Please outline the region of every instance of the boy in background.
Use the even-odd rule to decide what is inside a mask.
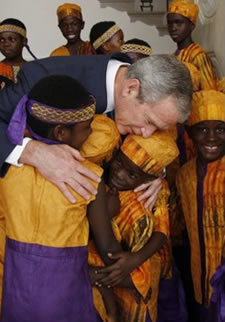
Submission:
[[[199,9],[197,5],[192,2],[188,0],[174,0],[170,2],[167,17],[168,31],[172,39],[177,45],[177,49],[175,54],[180,61],[194,64],[198,69],[201,74],[200,90],[204,90],[215,89],[216,91],[217,85],[217,78],[211,61],[206,52],[199,44],[195,43],[192,39],[192,32],[194,29],[197,21]]]
[[[29,48],[28,44],[26,27],[25,27],[24,23],[17,19],[11,18],[3,20],[0,24],[0,51],[5,58],[0,62],[0,75],[1,75],[15,82],[17,81],[17,75],[22,65],[26,62],[23,57],[23,48],[25,47],[35,60],[36,58]]]
[[[192,111],[187,123],[187,130],[196,148],[197,154],[197,158],[192,159],[179,170],[177,177],[177,187],[190,243],[191,251],[191,268],[196,304],[196,322],[206,322],[209,315],[210,303],[212,295],[212,288],[210,284],[211,279],[222,262],[222,254],[224,246],[225,228],[225,201],[224,197],[225,179],[225,95],[214,90],[194,92]],[[212,322],[217,321],[212,318]]]

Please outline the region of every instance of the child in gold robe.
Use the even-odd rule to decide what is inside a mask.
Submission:
[[[112,218],[112,223],[114,234],[127,253],[112,255],[110,257],[118,261],[110,267],[101,269],[95,266],[102,266],[102,262],[92,242],[89,245],[89,264],[95,267],[92,269],[92,283],[96,282],[97,286],[104,285],[112,287],[117,301],[119,305],[121,321],[156,321],[157,315],[157,303],[158,289],[161,270],[161,257],[156,253],[166,241],[169,233],[168,208],[167,206],[169,194],[168,186],[164,180],[163,188],[159,195],[158,199],[152,212],[145,208],[143,202],[137,202],[138,194],[132,191],[137,185],[143,182],[148,181],[160,175],[162,169],[172,161],[177,155],[178,151],[174,140],[166,133],[156,132],[148,140],[138,136],[130,135],[126,137],[120,149],[114,158],[110,163],[108,176],[106,180],[109,190],[109,194],[119,194],[121,206],[118,215]],[[102,286],[97,288],[93,287],[95,306],[103,321],[107,321],[107,287]],[[104,277],[106,273],[110,275]]]
[[[98,318],[93,303],[92,292],[87,268],[89,228],[89,222],[94,240],[105,263],[113,263],[107,256],[108,252],[122,250],[119,244],[114,238],[110,220],[107,215],[106,199],[103,181],[95,183],[90,180],[97,190],[97,195],[91,195],[90,200],[85,200],[77,192],[70,190],[76,199],[76,203],[70,203],[57,187],[46,179],[33,167],[25,165],[21,167],[11,166],[5,177],[0,179],[0,283],[2,299],[1,320],[7,322],[28,320],[34,322],[52,321],[57,322],[77,321],[96,322]],[[53,75],[41,79],[18,104],[13,115],[8,128],[8,139],[15,144],[21,144],[24,134],[24,130],[27,125],[33,139],[50,144],[66,144],[79,150],[91,132],[91,125],[95,112],[95,99],[75,80],[67,76],[59,75]],[[93,163],[86,160],[82,163],[101,177],[102,169]]]
[[[224,246],[225,230],[225,201],[224,197],[225,179],[225,94],[211,90],[209,91],[201,91],[194,94],[192,112],[187,124],[187,130],[196,147],[197,157],[191,160],[180,169],[177,176],[177,187],[186,224],[191,250],[191,268],[197,312],[197,316],[196,321],[201,321],[205,322],[209,316],[212,293],[212,287],[210,283],[213,276],[222,262],[222,254]],[[211,321],[217,321],[214,316]]]
[[[180,61],[194,64],[197,67],[201,74],[201,80],[200,84],[201,86],[201,90],[217,89],[217,79],[211,60],[205,50],[197,43],[193,42],[192,37],[192,32],[194,29],[197,21],[198,15],[199,10],[197,5],[192,2],[188,0],[174,0],[170,2],[170,3],[167,15],[167,19],[168,29],[170,35],[172,39],[177,45],[177,49],[175,54]]]

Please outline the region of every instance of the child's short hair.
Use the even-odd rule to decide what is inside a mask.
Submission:
[[[134,135],[128,135],[121,146],[121,151],[131,160],[146,173],[156,176],[159,176],[164,168],[170,164],[178,155],[179,153],[177,146],[173,138],[169,135],[167,131],[156,131],[148,138],[144,138],[140,136]]]
[[[60,75],[53,75],[42,78],[38,83],[36,83],[27,96],[25,95],[18,104],[8,127],[8,135],[12,142],[16,141],[15,144],[22,141],[25,128],[27,123],[31,131],[33,132],[42,138],[47,138],[49,129],[59,124],[67,126],[72,126],[77,123],[91,119],[95,113],[95,100],[93,96],[87,92],[85,88],[76,80],[68,76]],[[15,138],[15,131],[17,131],[17,134]]]
[[[103,22],[96,23],[91,29],[89,38],[92,45],[96,52],[96,53],[101,54],[103,53],[101,49],[101,46],[107,41],[117,32],[122,29],[113,21],[101,21]]]
[[[192,126],[198,123],[203,121],[218,120],[225,122],[225,96],[223,93],[213,90],[203,90],[193,94],[192,107],[191,115],[189,117],[186,123],[188,126]]]
[[[120,51],[124,53],[134,53],[144,55],[142,56],[147,57],[151,55],[152,54],[152,50],[150,45],[145,41],[140,39],[135,38],[127,41],[121,46]]]

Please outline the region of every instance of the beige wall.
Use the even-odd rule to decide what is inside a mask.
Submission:
[[[27,27],[29,43],[31,48],[38,57],[41,58],[48,56],[53,49],[65,43],[64,39],[61,34],[57,26],[56,11],[57,6],[65,2],[75,2],[81,5],[85,22],[85,27],[82,33],[82,39],[87,40],[89,35],[89,31],[93,24],[99,21],[106,20],[113,20],[117,22],[124,31],[125,37],[127,40],[134,37],[142,38],[150,43],[155,53],[172,53],[175,47],[168,35],[160,32],[163,35],[159,35],[159,31],[153,26],[139,21],[131,23],[130,18],[126,12],[121,10],[117,10],[109,6],[105,8],[100,8],[100,2],[97,0],[78,0],[74,1],[46,0],[0,0],[0,20],[10,17],[18,18],[24,22]],[[29,54],[27,55],[24,49],[24,57],[30,58]]]
[[[37,57],[42,58],[48,56],[51,51],[65,42],[57,26],[56,11],[57,6],[65,2],[60,0],[0,0],[0,20],[10,17],[18,18],[24,22],[27,27],[30,47]],[[100,8],[100,0],[76,0],[75,2],[82,6],[84,20],[86,21],[82,36],[84,40],[88,39],[89,31],[92,25],[98,21],[107,20],[114,20],[120,25],[124,32],[126,40],[135,37],[148,41],[151,45],[155,53],[171,53],[175,50],[175,45],[167,34],[166,29],[157,29],[154,25],[154,17],[145,17],[144,22],[138,21],[138,18],[130,18],[123,8],[119,11],[109,5],[105,8]],[[215,52],[224,75],[225,71],[224,54],[224,28],[225,24],[224,20],[225,4],[225,0],[219,0],[219,5],[215,20],[212,24],[203,26],[198,24],[193,38],[206,48],[207,50]],[[31,59],[29,55],[24,49],[24,58]]]
[[[212,23],[205,25],[198,24],[194,36],[195,40],[201,44],[207,51],[212,51],[215,53],[218,63],[220,70],[221,75],[225,75],[225,19],[225,0],[218,0],[218,5],[216,13]]]

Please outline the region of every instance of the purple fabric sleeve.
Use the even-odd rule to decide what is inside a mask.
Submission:
[[[28,101],[29,100],[27,95],[24,95],[20,100],[17,105],[15,109],[9,124],[7,131],[7,135],[9,139],[10,142],[14,144],[22,145],[25,130],[26,126],[27,118],[26,105]]]

